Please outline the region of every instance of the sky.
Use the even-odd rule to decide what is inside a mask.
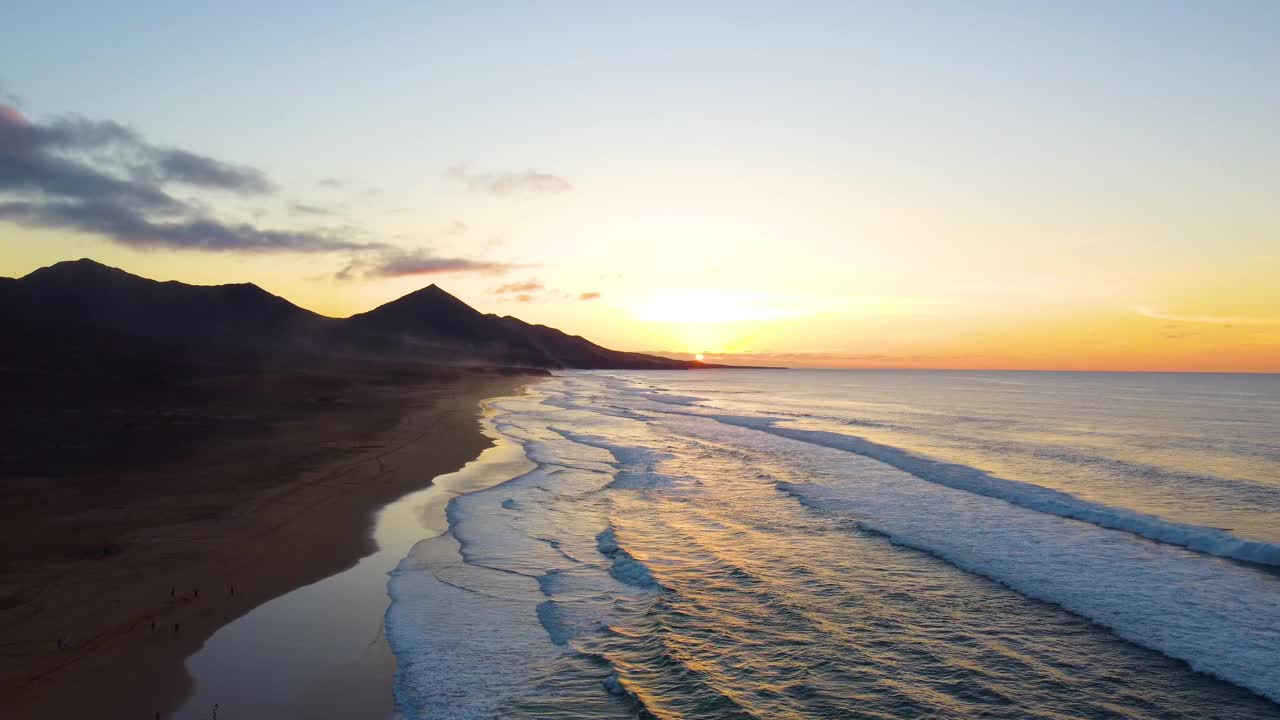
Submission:
[[[89,257],[145,276],[206,284],[249,281],[317,312],[346,317],[434,282],[479,309],[546,323],[614,348],[793,366],[1242,371],[1280,372],[1280,52],[1280,2],[1099,2],[489,3],[483,2],[121,3],[9,0],[0,31],[0,275],[17,277],[60,260]]]

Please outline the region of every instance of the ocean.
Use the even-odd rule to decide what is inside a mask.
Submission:
[[[522,396],[491,401],[485,419],[498,444],[526,458],[447,502],[448,531],[416,543],[390,575],[386,635],[397,661],[396,705],[405,718],[1280,718],[1280,376],[999,372],[726,370],[699,372],[572,372],[535,384]]]

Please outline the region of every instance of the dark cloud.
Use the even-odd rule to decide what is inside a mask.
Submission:
[[[274,196],[275,188],[264,174],[253,168],[230,164],[184,150],[153,145],[122,124],[67,116],[44,124],[32,123],[14,108],[0,105],[0,219],[27,227],[69,230],[98,235],[118,244],[134,248],[232,252],[348,253],[351,259],[336,277],[386,278],[454,272],[502,272],[509,267],[503,263],[437,256],[427,250],[406,250],[381,242],[365,241],[359,228],[305,229],[273,229],[213,216],[207,208],[219,205],[210,193],[236,197],[243,204]],[[291,203],[293,212],[308,215],[328,214],[324,207]],[[454,221],[437,235],[454,236],[466,233],[466,226]],[[334,188],[345,187],[334,178],[325,178],[319,184]]]
[[[384,277],[396,277],[466,271],[505,271],[509,266],[503,263],[462,258],[437,257],[427,253],[408,253],[383,259],[372,269],[372,274]]]
[[[183,150],[152,145],[124,125],[69,116],[44,124],[31,123],[13,108],[0,108],[0,218],[25,226],[61,229],[97,234],[129,247],[254,252],[328,252],[338,250],[384,250],[385,244],[359,242],[329,231],[263,229],[247,223],[226,221],[210,217],[197,202],[181,199],[171,193],[171,185],[259,198],[275,190],[265,175],[256,169],[234,165]]]
[[[156,174],[152,177],[162,182],[175,182],[200,187],[214,188],[245,194],[264,194],[272,192],[274,188],[265,175],[256,169],[231,165],[209,158],[178,149],[156,149],[145,146],[151,162],[151,168]]]
[[[529,281],[509,283],[500,286],[491,291],[492,294],[529,293],[542,290],[544,287],[541,282],[534,280]]]
[[[578,300],[585,301],[595,300],[601,298],[601,293],[598,291],[591,291],[589,292],[583,292],[578,296]]]
[[[0,115],[0,192],[46,201],[90,203],[128,208],[134,211],[171,214],[184,212],[188,207],[155,184],[136,179],[140,169],[136,166],[124,168],[129,172],[119,172],[120,168],[102,169],[83,155],[87,152],[109,147],[127,136],[128,131],[112,123],[90,124],[82,120],[70,120],[47,126],[32,125],[13,109],[7,108]]]
[[[28,227],[64,229],[103,235],[123,245],[140,249],[177,248],[208,251],[279,252],[325,252],[341,250],[367,250],[387,247],[380,244],[355,242],[317,232],[273,230],[262,229],[246,223],[225,223],[207,218],[185,219],[174,221],[153,221],[129,209],[108,203],[64,202],[46,203],[20,202],[0,202],[0,218]]]
[[[0,156],[4,172],[0,176],[0,189],[19,189],[65,195],[76,186],[60,180],[79,181],[87,192],[109,188],[119,192],[153,195],[164,192],[159,186],[170,183],[243,194],[265,194],[274,190],[264,174],[253,168],[233,165],[180,149],[159,147],[146,142],[129,128],[111,121],[94,121],[79,117],[65,117],[43,125],[27,122],[15,109],[7,108],[7,112],[0,114]]]
[[[520,171],[486,172],[473,172],[463,164],[447,168],[445,176],[463,184],[473,191],[500,196],[522,193],[539,193],[543,194],[567,192],[573,189],[572,185],[564,179],[556,175],[531,169]]]
[[[362,257],[354,259],[334,276],[337,280],[347,280],[357,278],[391,278],[463,272],[501,273],[516,267],[502,262],[436,256],[432,252],[422,250],[406,252],[395,249],[389,249],[373,257]]]

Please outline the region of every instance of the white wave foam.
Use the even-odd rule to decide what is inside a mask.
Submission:
[[[619,581],[638,587],[649,588],[657,586],[648,567],[634,558],[625,550],[618,546],[614,529],[610,528],[597,535],[597,542],[600,553],[611,559],[612,563],[610,574]]]
[[[412,720],[429,717],[463,720],[498,717],[525,697],[526,689],[537,684],[539,669],[560,652],[537,619],[537,605],[544,599],[533,580],[461,563],[456,540],[447,535],[421,542],[393,574],[388,586],[392,601],[385,618],[389,642],[397,658],[395,689],[398,709]],[[440,573],[446,567],[453,572]]]
[[[1035,511],[1086,522],[1106,528],[1126,531],[1152,540],[1230,559],[1280,567],[1280,545],[1241,538],[1221,529],[1174,522],[1150,515],[1088,501],[1067,493],[1028,483],[1004,479],[965,465],[938,461],[858,437],[823,431],[806,430],[777,426],[778,419],[724,415],[707,416],[723,423],[760,430],[779,436],[849,452],[874,459],[936,484],[1003,500]]]
[[[616,597],[646,593],[623,584],[645,585],[648,570],[620,549],[602,556],[597,536],[606,523],[600,491],[615,481],[617,458],[603,447],[573,442],[549,427],[536,402],[505,403],[513,411],[494,420],[494,427],[507,438],[518,442],[534,469],[453,499],[446,507],[449,532],[418,544],[392,575],[388,588],[393,601],[387,615],[387,633],[399,665],[396,682],[397,706],[407,718],[482,718],[521,715],[517,709],[538,703],[549,685],[580,694],[598,693],[617,704],[591,673],[567,676],[560,670],[573,654],[573,640],[604,628]],[[575,411],[555,412],[558,418],[575,418]]]
[[[1027,509],[987,496],[942,486],[870,458],[819,445],[726,425],[699,428],[693,418],[676,431],[709,433],[726,444],[747,445],[793,468],[797,476],[819,479],[812,482],[780,482],[777,486],[815,509],[837,513],[902,545],[926,551],[966,571],[991,578],[1028,597],[1053,603],[1106,627],[1123,638],[1186,662],[1194,667],[1280,702],[1280,581],[1272,573],[1168,545],[1149,542],[1129,534]]]

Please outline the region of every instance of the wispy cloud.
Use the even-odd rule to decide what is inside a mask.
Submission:
[[[587,292],[583,292],[578,296],[578,300],[583,301],[588,301],[595,300],[601,298],[601,293],[598,291],[591,291]]]
[[[1273,325],[1280,324],[1280,318],[1275,318],[1252,316],[1235,316],[1200,314],[1183,314],[1164,312],[1150,306],[1136,306],[1130,309],[1139,315],[1152,319],[1170,322],[1207,324],[1228,325]]]
[[[534,280],[520,282],[515,282],[504,284],[492,290],[491,294],[532,293],[544,289],[544,285],[540,281]]]
[[[547,194],[568,192],[574,188],[566,179],[553,174],[532,169],[519,171],[479,172],[472,171],[465,165],[456,165],[446,169],[445,176],[462,184],[471,190],[497,196],[502,196],[525,193]]]
[[[294,202],[290,204],[290,210],[297,214],[306,215],[328,215],[333,214],[331,210],[319,206],[303,203]]]
[[[22,104],[22,99],[16,93],[12,92],[4,82],[0,79],[0,105],[18,106]],[[4,112],[6,108],[0,106],[0,113]]]
[[[409,251],[388,250],[377,255],[356,257],[334,276],[338,280],[409,277],[461,272],[498,274],[517,267],[508,263],[455,257],[443,257],[426,250]]]

